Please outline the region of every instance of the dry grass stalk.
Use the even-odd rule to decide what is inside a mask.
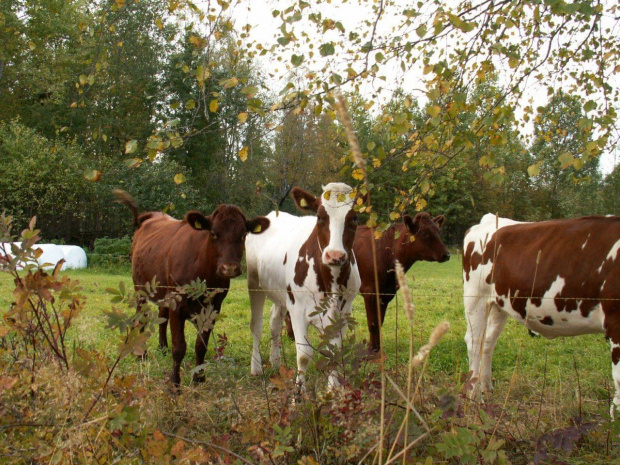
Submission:
[[[447,332],[450,328],[449,322],[445,321],[436,326],[433,330],[429,339],[428,343],[420,348],[418,352],[411,362],[412,366],[416,367],[422,364],[430,352],[438,343],[441,339]]]
[[[415,312],[415,306],[412,300],[412,297],[408,287],[403,266],[400,262],[396,261],[396,273],[404,304],[404,307],[411,326],[413,327],[413,323]]]
[[[341,94],[337,92],[336,97],[336,111],[345,129],[346,134],[353,157],[355,163],[358,168],[365,170],[366,165],[366,161],[362,155],[358,140],[353,127],[353,124],[347,109],[343,98]]]

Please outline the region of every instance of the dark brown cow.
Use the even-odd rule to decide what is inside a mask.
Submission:
[[[358,227],[353,247],[362,281],[360,292],[364,298],[369,332],[370,336],[369,351],[374,354],[380,350],[379,326],[379,309],[382,326],[388,305],[393,299],[399,287],[397,282],[395,270],[395,262],[399,261],[406,271],[417,261],[428,261],[445,262],[450,259],[450,254],[440,237],[440,229],[444,222],[444,215],[439,215],[432,219],[428,213],[422,212],[413,217],[405,215],[402,223],[393,225],[384,232],[379,240],[375,240],[379,289],[376,288],[374,271],[370,228],[364,226]],[[377,291],[380,295],[380,309],[377,308]]]
[[[465,337],[476,395],[491,388],[491,361],[496,342],[509,316],[546,338],[604,332],[611,341],[612,371],[616,389],[614,400],[615,407],[620,406],[620,217],[591,216],[582,218],[531,223],[519,223],[489,214],[467,232],[464,241],[463,269],[465,314],[467,319],[467,332]]]
[[[155,299],[160,301],[172,289],[198,279],[204,281],[208,289],[222,289],[209,302],[184,298],[171,310],[162,306],[160,316],[168,317],[171,330],[173,369],[170,380],[177,386],[180,382],[180,366],[186,352],[184,328],[185,320],[195,321],[197,315],[204,314],[211,318],[220,312],[222,302],[226,296],[231,278],[241,275],[241,260],[244,250],[244,241],[248,232],[255,234],[264,232],[269,226],[269,219],[260,216],[248,221],[238,207],[231,205],[219,205],[209,217],[195,211],[189,212],[181,222],[161,212],[151,212],[140,214],[134,201],[125,191],[114,191],[118,201],[129,207],[133,214],[136,227],[131,252],[134,285],[138,291],[155,277],[159,285]],[[203,364],[212,325],[207,323],[197,336],[195,346],[197,366]],[[166,323],[161,323],[159,334],[160,347],[167,347]],[[204,376],[196,372],[193,378],[194,382],[204,381]]]

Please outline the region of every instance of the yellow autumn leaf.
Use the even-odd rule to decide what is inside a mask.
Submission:
[[[243,162],[244,162],[247,160],[249,153],[249,148],[246,146],[244,146],[240,151],[239,149],[238,155],[239,159]]]
[[[243,112],[238,114],[238,121],[243,124],[247,120],[248,114],[247,112]]]
[[[427,108],[427,110],[428,114],[432,117],[436,117],[440,113],[441,109],[441,107],[437,105],[434,105]]]
[[[181,173],[179,173],[174,176],[174,182],[177,184],[181,184],[185,182],[186,180],[185,176]]]
[[[390,220],[393,221],[394,221],[401,217],[400,213],[396,212],[391,212],[389,215]]]
[[[218,100],[216,99],[210,101],[209,108],[210,112],[214,113],[217,112],[218,108]]]
[[[356,180],[363,180],[364,178],[364,171],[360,169],[355,169],[352,174],[352,177]]]

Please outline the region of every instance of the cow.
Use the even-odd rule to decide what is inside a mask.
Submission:
[[[616,389],[613,405],[620,407],[620,217],[608,216],[597,216],[529,223],[518,222],[488,214],[483,217],[480,223],[469,229],[464,238],[463,270],[465,315],[467,320],[466,340],[474,394],[479,399],[483,392],[492,389],[491,366],[493,352],[498,338],[509,316],[533,331],[549,339],[561,336],[574,336],[591,333],[605,333],[611,344],[612,372]]]
[[[263,371],[259,345],[263,320],[263,307],[266,297],[273,302],[270,317],[271,339],[270,363],[274,367],[280,366],[282,316],[286,312],[290,313],[295,336],[297,359],[297,374],[296,381],[299,392],[305,391],[305,373],[314,353],[308,338],[309,324],[313,325],[321,332],[335,320],[344,321],[343,328],[332,335],[330,342],[336,347],[341,347],[342,335],[346,329],[346,319],[351,313],[353,300],[360,287],[360,276],[352,248],[358,221],[354,206],[358,198],[355,190],[343,183],[330,183],[323,187],[322,195],[317,198],[300,188],[292,188],[291,195],[298,209],[315,216],[298,217],[285,213],[271,212],[267,217],[271,223],[270,229],[263,235],[246,237],[246,254],[249,292],[252,314],[250,323],[253,340],[251,375],[258,375]],[[328,387],[333,388],[340,385],[336,372],[329,372]]]
[[[369,355],[377,354],[380,350],[380,341],[379,332],[384,320],[387,307],[394,297],[399,287],[396,277],[395,268],[396,261],[400,262],[406,271],[417,261],[447,262],[450,258],[450,253],[440,237],[440,230],[444,222],[444,216],[440,215],[433,218],[426,212],[420,212],[414,217],[404,215],[403,222],[390,226],[375,242],[378,288],[375,281],[374,264],[371,239],[373,240],[372,230],[365,226],[358,227],[353,247],[362,282],[360,291],[364,299],[370,340],[369,345]],[[379,295],[379,309],[377,299],[377,291]]]
[[[135,229],[131,251],[134,287],[138,291],[155,278],[158,284],[154,300],[162,301],[159,316],[168,319],[159,325],[159,347],[167,347],[167,323],[170,324],[172,348],[173,368],[170,380],[177,387],[180,383],[180,367],[186,352],[186,343],[184,331],[185,320],[191,320],[195,325],[197,316],[204,312],[210,319],[220,312],[222,303],[227,294],[231,279],[241,274],[241,263],[246,235],[263,234],[270,226],[269,220],[261,215],[248,221],[238,206],[221,204],[208,217],[197,211],[189,211],[183,220],[177,220],[161,212],[150,212],[139,214],[137,204],[125,191],[116,190],[117,201],[127,206],[133,214]],[[165,297],[169,292],[194,280],[203,280],[207,288],[218,290],[209,301],[200,299],[190,299],[184,296],[175,308],[168,308]],[[203,365],[212,326],[202,324],[195,342],[196,366]],[[204,375],[196,371],[193,376],[193,382],[204,382]]]

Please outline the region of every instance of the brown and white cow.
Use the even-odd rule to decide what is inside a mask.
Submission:
[[[383,323],[388,305],[393,299],[399,287],[395,272],[395,264],[398,260],[406,271],[417,261],[428,261],[445,262],[450,259],[450,254],[440,237],[440,229],[444,222],[444,215],[439,215],[432,219],[428,213],[420,212],[414,217],[405,214],[402,223],[396,224],[384,231],[380,239],[375,240],[377,269],[379,288],[375,284],[374,263],[372,249],[372,230],[365,226],[358,227],[353,247],[359,270],[362,284],[360,290],[364,298],[370,339],[369,348],[370,353],[379,352],[380,348],[379,329]],[[377,304],[377,290],[379,294],[379,309]],[[378,309],[382,320],[379,322]]]
[[[620,407],[620,217],[592,216],[574,219],[548,221],[536,223],[520,223],[488,214],[465,234],[463,268],[465,313],[467,320],[466,340],[469,356],[469,365],[475,385],[476,395],[492,388],[491,373],[492,356],[498,337],[510,315],[529,329],[549,339],[561,336],[573,336],[590,333],[605,333],[611,342],[612,372],[616,389],[614,404]]]
[[[313,349],[308,339],[309,324],[313,325],[321,332],[335,320],[348,316],[351,312],[353,300],[360,286],[360,278],[352,249],[357,223],[357,214],[353,208],[356,198],[355,193],[348,185],[341,183],[330,183],[323,187],[323,194],[318,198],[299,188],[294,188],[291,194],[298,208],[315,216],[298,217],[285,213],[271,213],[267,216],[271,223],[270,230],[259,236],[248,236],[246,240],[246,255],[248,275],[248,286],[252,311],[251,328],[253,343],[251,374],[257,375],[263,372],[259,345],[262,328],[264,298],[269,298],[273,303],[270,316],[271,340],[270,362],[275,368],[280,365],[282,315],[288,311],[291,316],[297,351],[297,384],[303,391],[306,371],[313,354]],[[333,335],[330,342],[337,347],[341,346],[346,324],[342,330]],[[340,385],[336,373],[330,373],[328,383],[329,388]]]
[[[229,288],[230,279],[240,275],[244,243],[247,233],[260,234],[269,229],[269,219],[260,216],[248,221],[239,208],[233,205],[219,205],[209,217],[195,211],[189,212],[183,220],[177,220],[161,212],[138,213],[138,208],[130,195],[122,191],[114,191],[118,201],[128,206],[133,214],[136,228],[131,251],[134,285],[138,291],[155,277],[159,285],[155,299],[160,301],[172,290],[198,279],[203,280],[209,289],[220,289],[209,302],[184,297],[173,309],[160,307],[160,316],[169,318],[159,328],[159,347],[167,347],[166,324],[170,324],[172,343],[173,370],[170,379],[175,384],[180,384],[180,366],[187,350],[184,329],[186,319],[195,322],[195,317],[206,309],[210,315],[219,313]],[[202,330],[197,336],[195,346],[197,367],[204,362],[211,328]],[[204,376],[196,372],[193,378],[194,382],[204,381]]]

